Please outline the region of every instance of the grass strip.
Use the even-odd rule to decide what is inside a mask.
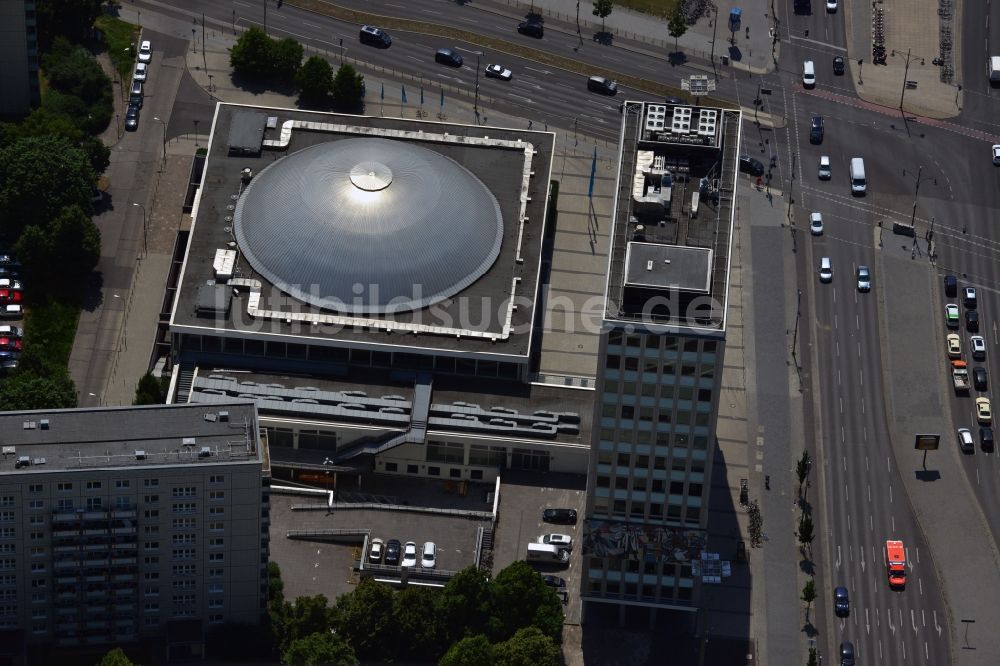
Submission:
[[[139,32],[136,26],[109,15],[103,14],[95,20],[95,26],[101,30],[110,59],[123,80],[130,74],[135,62],[135,50],[138,45]]]

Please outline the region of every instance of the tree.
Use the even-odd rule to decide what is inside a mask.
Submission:
[[[73,382],[65,370],[61,374],[49,376],[40,376],[22,369],[0,383],[0,411],[65,409],[76,407],[77,403],[76,392]]]
[[[801,600],[807,604],[806,613],[808,618],[808,616],[811,606],[817,595],[815,588],[815,584],[813,579],[808,580],[803,589],[801,595]]]
[[[91,211],[91,198],[95,181],[95,176],[86,154],[62,137],[49,136],[20,139],[0,150],[0,229],[9,237],[17,238],[25,226],[44,225],[58,216],[64,208],[76,205],[88,216]]]
[[[267,566],[268,582],[268,598],[269,602],[278,601],[284,601],[284,585],[281,576],[280,566],[275,561],[269,561]]]
[[[26,227],[15,246],[23,262],[25,276],[48,292],[72,292],[78,290],[80,283],[98,263],[101,251],[100,231],[89,217],[77,204],[64,209],[45,226],[39,224]],[[53,271],[52,266],[59,266],[59,271]]]
[[[68,46],[63,38],[59,38],[53,51],[43,57],[43,65],[49,84],[53,89],[80,98],[89,106],[110,95],[111,81],[92,54],[82,46]]]
[[[817,651],[815,647],[809,647],[807,666],[818,666],[817,657]]]
[[[39,43],[43,51],[48,49],[56,37],[63,36],[75,41],[81,41],[90,36],[95,21],[101,12],[102,0],[47,0],[36,4],[36,12],[39,36]]]
[[[440,657],[445,646],[441,640],[442,629],[436,611],[436,606],[440,592],[434,589],[423,587],[409,587],[395,594],[393,612],[393,623],[400,638],[396,646],[396,655],[401,658],[423,661],[433,661]]]
[[[467,637],[453,644],[439,662],[437,666],[491,666],[496,663],[494,649],[483,634]]]
[[[137,384],[135,397],[133,403],[135,405],[144,405],[163,404],[166,398],[161,379],[155,378],[151,372],[148,372],[142,376]]]
[[[334,104],[338,109],[348,111],[356,111],[363,109],[363,99],[365,90],[364,77],[357,72],[352,65],[342,64],[333,79],[332,91]]]
[[[511,638],[495,647],[496,662],[497,666],[558,666],[561,662],[561,652],[559,646],[549,637],[536,627],[524,627],[517,631]]]
[[[804,548],[810,545],[814,539],[814,525],[810,515],[808,514],[803,514],[800,519],[797,536],[802,547]]]
[[[115,648],[106,653],[97,666],[134,666],[134,664],[124,653],[121,648]]]
[[[285,38],[276,42],[272,42],[271,53],[272,70],[271,75],[275,80],[284,82],[293,81],[302,63],[304,52],[303,46],[293,38]]]
[[[801,497],[810,472],[812,463],[808,451],[804,450],[796,465],[796,470],[799,486],[799,496]]]
[[[372,661],[392,654],[394,647],[392,638],[393,624],[393,589],[387,585],[366,577],[353,591],[338,598],[336,605],[336,613],[339,632],[353,649],[358,658],[365,661]]]
[[[333,627],[333,613],[324,595],[298,597],[293,604],[283,603],[280,617],[276,619],[272,614],[273,627],[278,645],[279,652],[283,654],[289,649],[292,643],[314,633],[328,632]]]
[[[99,138],[92,136],[85,136],[79,143],[79,147],[86,153],[88,160],[95,175],[101,174],[106,170],[110,163],[110,148],[103,143]]]
[[[688,27],[684,13],[682,3],[678,3],[670,17],[668,24],[668,31],[670,35],[675,38],[675,52],[679,52],[679,37],[683,36],[687,31]]]
[[[254,26],[245,32],[230,50],[230,64],[236,75],[246,77],[250,79],[263,79],[268,78],[273,70],[272,59],[272,41],[261,28]]]
[[[593,15],[600,17],[602,20],[602,33],[606,32],[605,27],[605,19],[612,13],[613,5],[613,0],[594,0],[593,5]]]
[[[507,640],[520,629],[531,626],[538,628],[545,636],[560,642],[564,616],[561,602],[554,590],[545,583],[539,574],[524,561],[516,561],[498,573],[492,584],[493,595],[490,625],[490,634],[496,640]]]
[[[328,104],[333,90],[333,72],[329,62],[317,56],[311,56],[303,65],[295,75],[295,84],[299,92],[301,101],[308,103],[324,106]]]
[[[320,666],[325,665],[354,666],[359,663],[352,650],[343,639],[329,631],[314,633],[294,641],[282,655],[281,660],[282,664],[289,666]]]
[[[16,124],[6,124],[0,134],[0,146],[4,146],[18,139],[32,137],[61,136],[80,148],[86,153],[95,174],[103,173],[110,162],[110,149],[96,137],[86,135],[85,131],[74,120],[73,113],[87,114],[87,108],[79,98],[51,90],[46,93],[44,102],[45,106],[34,109],[24,120]],[[60,108],[63,100],[71,107],[70,111]]]
[[[446,644],[451,644],[465,637],[485,633],[491,607],[491,587],[487,574],[476,567],[468,567],[459,573],[448,582],[438,599],[438,615],[441,619]]]

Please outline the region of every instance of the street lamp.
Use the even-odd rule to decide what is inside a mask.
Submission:
[[[911,53],[911,49],[908,48],[906,55],[906,59],[904,71],[903,83],[900,100],[899,108],[902,114],[903,110],[903,103],[908,81],[908,69],[910,65],[911,59],[915,60],[919,59],[922,66],[925,64],[924,58]],[[893,49],[890,55],[895,56],[898,52],[901,56],[902,51],[897,51]]]
[[[147,252],[147,219],[146,210],[143,204],[135,202],[133,202],[132,205],[141,208],[143,217],[143,256],[146,256]]]
[[[480,72],[480,60],[482,53],[481,51],[476,51],[475,53],[477,57],[475,89],[474,110],[477,124],[478,126],[480,114],[478,107],[479,93],[480,86],[479,82]]]
[[[166,149],[166,122],[158,117],[154,117],[154,120],[158,121],[162,124],[163,146],[163,165],[165,165]]]
[[[914,174],[903,169],[903,175],[908,176],[915,177],[915,193],[911,216],[911,227],[913,227],[915,223],[915,215],[917,204],[917,199],[919,192],[920,184],[926,180],[931,180],[936,187],[937,183],[936,178],[929,177],[925,180],[922,176],[922,166],[919,166],[917,174]]]

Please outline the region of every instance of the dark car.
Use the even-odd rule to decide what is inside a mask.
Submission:
[[[463,63],[463,57],[453,49],[449,48],[441,48],[436,51],[435,58],[436,62],[454,67],[461,67]]]
[[[991,427],[980,427],[979,432],[982,451],[994,451],[994,435]]]
[[[848,617],[850,610],[849,598],[847,588],[842,586],[837,586],[834,591],[834,598],[835,614],[839,617]]]
[[[845,72],[845,59],[841,56],[835,56],[833,59],[833,73],[836,75],[843,75]]]
[[[548,508],[543,510],[542,518],[544,522],[563,524],[575,524],[577,521],[577,511],[572,509],[558,508]]]
[[[855,666],[854,646],[852,642],[848,641],[843,641],[840,645],[840,666]]]
[[[809,135],[810,143],[817,144],[822,143],[824,136],[824,120],[822,116],[813,116],[811,120],[810,133]]]
[[[965,312],[965,321],[967,330],[971,332],[978,332],[979,328],[979,316],[976,310],[967,310]]]
[[[558,589],[566,587],[566,580],[558,576],[545,574],[541,574],[542,578],[546,585],[553,587]]]
[[[965,308],[974,310],[977,309],[977,293],[975,287],[966,287],[963,291],[963,300]]]
[[[945,295],[951,297],[957,296],[957,278],[953,275],[946,275],[944,278]]]
[[[374,46],[380,48],[388,48],[392,42],[391,36],[386,32],[380,28],[372,26],[363,25],[360,30],[359,38],[362,43]]]
[[[538,21],[525,21],[520,23],[519,22],[517,29],[519,33],[536,38],[542,38],[544,34],[543,24]]]
[[[129,131],[134,131],[137,129],[139,117],[139,109],[138,105],[130,105],[127,110],[125,118],[125,129]]]
[[[384,558],[384,563],[387,565],[399,565],[401,554],[401,544],[399,540],[393,539],[386,543]]]
[[[988,388],[988,378],[986,368],[979,366],[973,368],[973,381],[975,389],[981,391],[986,391]]]
[[[739,170],[752,176],[762,176],[765,170],[762,162],[748,155],[741,155],[739,158]]]
[[[591,76],[588,80],[588,90],[601,93],[606,95],[613,96],[617,94],[618,86],[615,81],[599,76]]]

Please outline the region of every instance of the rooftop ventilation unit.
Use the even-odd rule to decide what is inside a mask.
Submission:
[[[34,421],[24,421],[23,424],[23,429],[26,430],[32,430],[37,428],[37,423]]]
[[[675,134],[688,134],[691,130],[691,118],[693,109],[690,107],[674,107],[673,112],[671,126],[671,132]]]
[[[15,468],[18,469],[24,467],[30,466],[31,460],[29,456],[19,456],[15,462]]]
[[[14,455],[16,452],[16,446],[3,446],[0,452],[5,457],[9,455]]]
[[[135,456],[136,460],[145,460],[146,458],[146,454],[145,450],[135,450]]]
[[[207,446],[202,446],[197,457],[202,458],[206,458],[212,456],[211,448]]]
[[[210,422],[216,422],[217,420],[217,414],[213,413],[206,413],[203,417],[205,421]]]
[[[47,459],[43,457],[39,457],[41,458],[37,458],[33,459],[32,464],[37,466],[40,465],[44,465],[47,463]]]
[[[49,428],[50,423],[49,419],[42,419],[39,421],[39,425],[40,429],[44,430],[48,430]]]
[[[646,107],[646,112],[645,129],[655,131],[661,131],[665,128],[666,105],[648,104]]]
[[[224,410],[218,412],[218,418],[220,422],[228,422],[229,420],[229,412]]]
[[[196,445],[196,438],[192,437],[183,437],[182,440],[182,446],[187,447],[192,447]]]

